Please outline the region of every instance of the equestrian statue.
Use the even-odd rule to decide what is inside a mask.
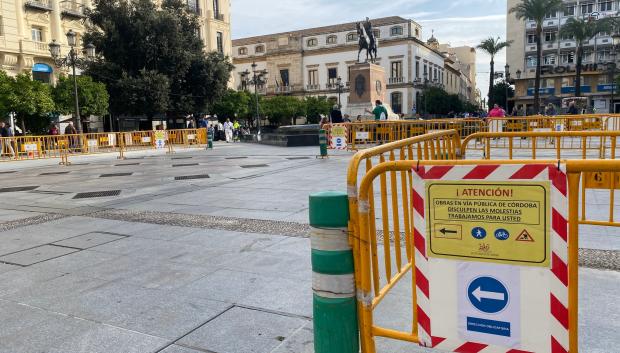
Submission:
[[[362,50],[366,50],[366,62],[376,63],[377,55],[377,40],[374,34],[372,25],[369,18],[367,17],[364,23],[357,22],[357,30],[359,41],[358,62],[360,62],[360,55]]]

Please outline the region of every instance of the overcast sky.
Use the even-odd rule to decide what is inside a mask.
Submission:
[[[435,29],[435,35],[441,43],[448,43],[454,46],[464,45],[475,46],[483,39],[492,36],[499,36],[504,40],[506,35],[506,0],[392,0],[388,2],[376,0],[232,0],[232,25],[233,39],[335,24],[362,20],[367,16],[373,18],[392,16],[399,16],[415,20],[423,26],[423,38],[427,39],[431,35],[431,31]],[[478,86],[484,97],[488,90],[489,57],[478,50],[477,62]],[[503,69],[505,62],[505,50],[496,59],[496,67]]]

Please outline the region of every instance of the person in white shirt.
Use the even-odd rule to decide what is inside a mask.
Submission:
[[[233,124],[230,120],[228,118],[224,124],[224,129],[226,137],[226,142],[228,143],[233,140],[233,133],[234,129]]]

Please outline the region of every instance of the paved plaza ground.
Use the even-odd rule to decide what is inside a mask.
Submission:
[[[73,166],[60,168],[57,160],[0,163],[0,353],[99,353],[200,353],[312,353],[312,278],[308,232],[308,194],[326,190],[346,190],[346,168],[352,153],[340,151],[327,160],[315,159],[318,148],[293,148],[223,143],[210,150],[184,150],[172,155],[154,151],[128,153],[128,160],[116,161],[116,155],[72,157]],[[582,267],[580,271],[580,352],[610,353],[620,344],[620,309],[620,228],[583,227],[580,242]],[[378,321],[389,327],[408,329],[410,297],[399,289],[378,308],[389,316]],[[393,341],[377,340],[382,352],[424,352],[420,348]],[[589,193],[587,212],[602,212],[609,201],[608,193]]]

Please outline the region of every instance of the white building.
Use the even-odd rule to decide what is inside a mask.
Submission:
[[[256,70],[268,70],[267,84],[259,88],[260,93],[268,95],[281,94],[290,94],[296,96],[325,96],[337,102],[338,94],[337,80],[340,77],[344,86],[341,96],[342,111],[347,112],[347,100],[349,93],[349,67],[357,63],[358,51],[358,36],[356,30],[356,22],[233,40],[233,61],[236,67],[234,73],[236,82],[242,82],[238,88],[245,89],[241,75],[245,70],[252,71],[252,64],[256,63]],[[377,64],[384,68],[387,76],[387,86],[386,103],[390,105],[395,113],[409,114],[420,99],[425,86],[424,82],[441,85],[444,80],[444,57],[441,52],[421,39],[421,26],[414,21],[396,16],[371,20],[378,40],[378,57]],[[359,58],[362,62],[366,59],[364,50]]]

